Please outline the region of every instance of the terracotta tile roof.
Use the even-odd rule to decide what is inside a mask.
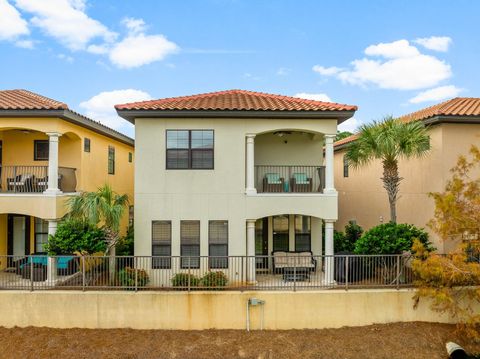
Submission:
[[[439,116],[453,116],[470,117],[468,116],[476,117],[480,116],[480,98],[466,98],[458,97],[446,101],[420,110],[400,117],[399,120],[406,122],[425,120],[431,118]],[[357,139],[358,135],[355,134],[335,142],[334,145],[335,147],[347,144]]]
[[[457,97],[441,103],[400,117],[399,119],[405,122],[422,120],[438,116],[480,116],[480,98],[465,98]]]
[[[273,111],[353,111],[358,110],[356,106],[334,103],[317,101],[285,96],[242,90],[229,90],[223,91],[207,93],[195,95],[169,98],[147,101],[115,105],[116,110],[205,110],[234,110]]]
[[[68,109],[68,107],[65,103],[59,102],[54,100],[29,91],[21,89],[15,90],[0,90],[0,110],[47,110]]]

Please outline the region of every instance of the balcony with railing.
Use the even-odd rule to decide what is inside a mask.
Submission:
[[[258,193],[323,193],[325,186],[325,166],[282,165],[255,165],[255,187]]]
[[[48,189],[48,166],[37,166],[13,165],[11,166],[0,166],[0,193],[8,193],[12,194],[19,193],[42,193]],[[58,187],[63,193],[76,192],[76,169],[67,167],[58,167]]]

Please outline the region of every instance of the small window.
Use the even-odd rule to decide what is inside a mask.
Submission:
[[[311,251],[311,217],[307,216],[297,215],[295,217],[295,252]]]
[[[200,268],[200,221],[194,220],[185,220],[180,223],[181,229],[180,227],[181,237],[180,241],[181,246],[180,249],[181,257],[181,268]]]
[[[228,268],[228,221],[220,220],[216,220],[212,221],[209,221],[209,267],[213,269],[217,269]]]
[[[214,169],[214,130],[167,130],[166,135],[166,169]]]
[[[133,156],[132,152],[129,152],[128,155],[128,162],[131,163],[133,162]]]
[[[280,216],[273,216],[273,251],[289,251],[289,215],[282,215]]]
[[[171,269],[171,221],[152,221],[152,256],[155,258],[152,258],[152,268],[157,269]]]
[[[129,225],[132,226],[133,226],[134,222],[134,207],[135,206],[131,205],[129,207]]]
[[[90,147],[91,149],[90,144],[91,146],[90,140],[89,138],[84,138],[84,152],[88,152],[89,153],[90,151]]]
[[[348,160],[346,156],[344,156],[343,159],[343,177],[349,177],[349,167]]]
[[[49,141],[47,140],[34,140],[34,160],[37,161],[45,161],[49,159]]]
[[[113,146],[109,146],[108,149],[108,174],[115,174],[115,149]]]
[[[47,244],[48,240],[48,221],[46,221],[40,218],[35,218],[35,253],[40,253],[45,252],[44,246]]]

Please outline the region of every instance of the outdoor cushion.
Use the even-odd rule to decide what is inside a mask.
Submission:
[[[280,175],[277,173],[266,173],[265,176],[267,180],[268,184],[280,184],[282,183],[280,179]]]
[[[309,180],[307,176],[307,174],[303,173],[293,173],[293,175],[292,175],[295,180],[296,184],[309,184]]]

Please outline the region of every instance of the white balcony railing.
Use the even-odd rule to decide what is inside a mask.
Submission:
[[[255,187],[258,193],[322,193],[325,187],[325,166],[282,165],[255,165]]]

